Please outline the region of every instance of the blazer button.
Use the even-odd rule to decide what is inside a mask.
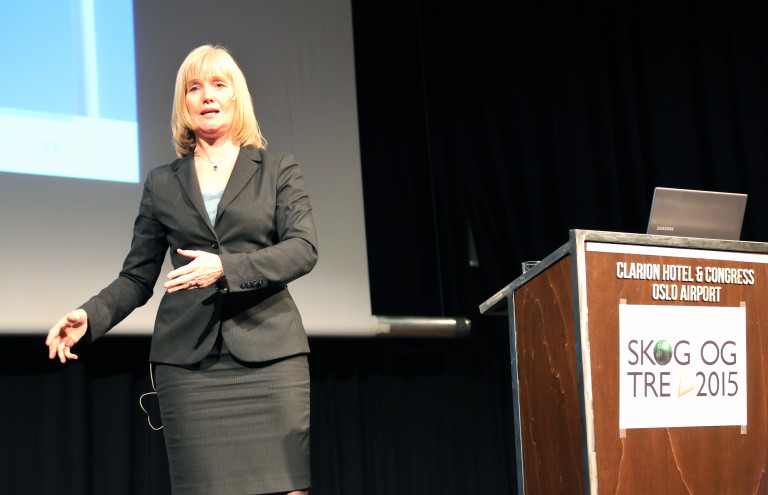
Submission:
[[[261,287],[264,283],[264,281],[262,280],[260,280],[256,282],[256,286],[258,287]]]
[[[219,248],[219,244],[215,242],[211,244],[211,246],[213,249],[217,249]]]
[[[242,282],[240,285],[241,290],[242,289],[245,289],[247,286],[246,282]]]

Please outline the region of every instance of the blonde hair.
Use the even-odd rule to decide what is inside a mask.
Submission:
[[[204,79],[213,76],[225,76],[232,84],[236,99],[231,133],[233,141],[241,146],[251,145],[260,148],[265,148],[267,143],[262,135],[253,110],[252,100],[243,73],[226,48],[216,45],[206,44],[191,51],[180,66],[176,79],[171,123],[176,154],[181,157],[191,154],[196,146],[196,140],[191,119],[186,106],[186,94],[188,82],[193,79]]]

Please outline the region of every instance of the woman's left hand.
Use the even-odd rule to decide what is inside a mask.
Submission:
[[[167,292],[170,293],[182,290],[189,290],[197,288],[207,287],[213,284],[224,275],[222,264],[218,255],[203,251],[178,249],[177,252],[181,255],[193,259],[193,261],[169,273],[167,277],[169,280],[164,285]]]

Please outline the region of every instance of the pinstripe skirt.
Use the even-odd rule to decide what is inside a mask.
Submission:
[[[242,363],[225,351],[221,354],[213,354],[200,363],[190,366],[156,364],[156,383],[167,451],[173,493],[187,495],[249,495],[307,489],[310,485],[309,438],[309,374],[306,354],[264,363]]]

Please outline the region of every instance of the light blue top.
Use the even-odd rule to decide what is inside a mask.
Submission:
[[[219,203],[222,197],[224,190],[208,194],[204,193],[202,194],[204,201],[211,223],[211,225],[215,225],[215,221],[217,213]]]

